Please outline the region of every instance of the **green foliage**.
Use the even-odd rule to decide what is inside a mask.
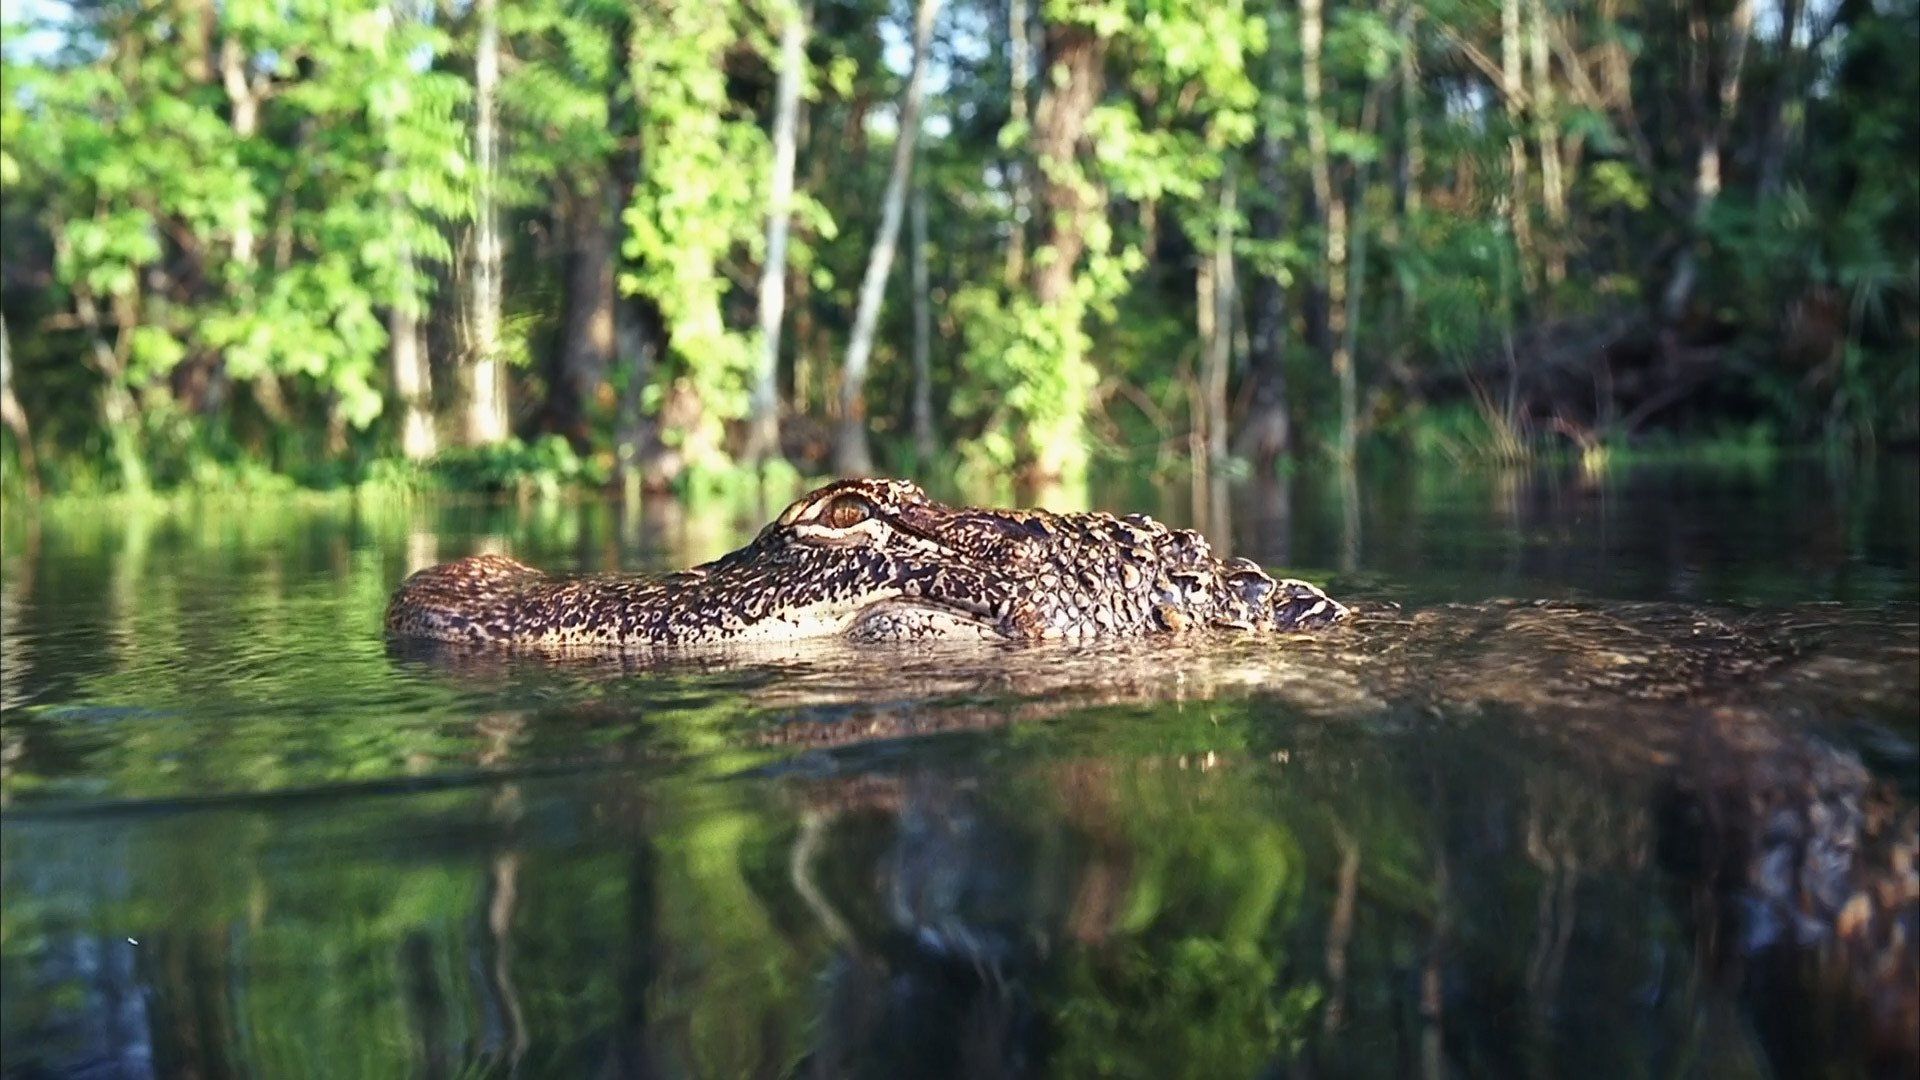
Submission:
[[[632,77],[640,107],[645,173],[623,218],[629,230],[624,253],[637,265],[621,278],[624,291],[647,297],[658,306],[668,330],[672,358],[705,409],[698,429],[684,433],[686,444],[700,449],[695,457],[710,465],[719,423],[745,414],[753,342],[749,335],[728,325],[722,307],[730,286],[725,264],[739,252],[756,253],[764,229],[765,169],[741,165],[768,160],[768,139],[754,117],[729,100],[723,54],[739,42],[745,13],[736,2],[646,8],[635,24],[636,56]]]
[[[529,443],[514,438],[500,444],[447,450],[430,462],[430,475],[439,483],[458,490],[536,494],[550,498],[573,486],[603,487],[610,479],[609,470],[598,460],[577,454],[564,437],[546,436]]]
[[[1281,366],[1301,451],[1316,449],[1336,413],[1330,242],[1341,247],[1362,422],[1379,448],[1454,457],[1477,445],[1539,452],[1565,418],[1616,450],[1634,440],[1764,426],[1780,440],[1863,446],[1920,439],[1920,183],[1917,179],[1920,3],[1898,0],[1820,11],[1794,36],[1763,25],[1750,43],[1712,186],[1698,173],[1707,125],[1664,118],[1708,117],[1726,33],[1682,34],[1668,9],[1554,3],[1545,77],[1531,69],[1534,16],[1521,13],[1521,86],[1504,89],[1502,9],[1485,3],[1338,6],[1324,12],[1319,124],[1307,123],[1303,9],[1193,0],[1045,0],[1030,31],[1091,30],[1101,88],[1071,86],[1067,68],[1037,70],[1017,106],[1005,4],[956,0],[940,22],[916,170],[930,220],[931,398],[941,404],[939,454],[981,480],[1013,470],[1074,476],[1105,454],[1184,445],[1197,417],[1198,271],[1224,224],[1238,264],[1228,400],[1240,407],[1265,365]],[[466,396],[474,261],[476,13],[398,0],[105,3],[9,12],[0,54],[0,230],[15,378],[50,490],[212,484],[258,471],[326,485],[367,478],[406,427],[395,366],[417,344],[431,384],[411,406],[451,420]],[[733,485],[759,338],[756,286],[765,256],[776,36],[789,0],[630,5],[612,0],[537,0],[502,6],[497,193],[506,281],[500,340],[519,445],[457,458],[439,481],[520,488],[523,474],[593,483],[603,470],[528,456],[541,434],[563,430],[581,463],[638,448],[687,489]],[[836,0],[810,5],[779,384],[793,432],[836,427],[838,368],[886,177],[911,6]],[[880,461],[909,462],[913,295],[903,257],[876,339],[867,407]],[[1045,104],[1055,99],[1085,105],[1085,132],[1063,161],[1035,160]],[[579,277],[590,237],[613,256],[624,321],[585,300],[605,277]],[[1277,359],[1250,356],[1255,299],[1279,306]],[[1504,379],[1510,346],[1528,391],[1489,414],[1474,387]],[[1077,256],[1054,303],[1037,298],[1055,242]],[[1325,132],[1326,180],[1345,213],[1320,205],[1308,130]],[[1605,347],[1561,348],[1607,322],[1634,325]],[[1683,312],[1664,310],[1683,261],[1697,269]],[[1712,373],[1666,363],[1675,347]],[[814,438],[798,469],[823,462]]]

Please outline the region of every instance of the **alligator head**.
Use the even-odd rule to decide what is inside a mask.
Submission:
[[[414,574],[397,592],[387,612],[387,629],[395,636],[537,648],[642,648],[841,636],[869,641],[959,637],[1024,640],[1124,637],[1216,627],[1245,631],[1313,629],[1339,621],[1348,611],[1309,583],[1273,579],[1248,559],[1218,560],[1198,532],[1168,528],[1145,516],[950,507],[932,501],[913,483],[896,480],[846,480],[830,484],[794,502],[749,544],[714,561],[663,578],[611,575],[566,578],[550,576],[500,556],[474,556]]]

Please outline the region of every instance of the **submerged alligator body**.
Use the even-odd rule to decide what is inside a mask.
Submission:
[[[501,556],[474,556],[421,571],[401,585],[387,611],[386,629],[397,637],[547,650],[629,650],[835,637],[866,641],[968,638],[1020,641],[1135,637],[1213,627],[1247,631],[1316,629],[1344,619],[1348,610],[1308,582],[1274,579],[1248,559],[1218,559],[1199,533],[1169,528],[1146,516],[951,507],[932,501],[912,482],[844,479],[797,500],[748,545],[706,564],[660,578],[614,575],[557,578]]]

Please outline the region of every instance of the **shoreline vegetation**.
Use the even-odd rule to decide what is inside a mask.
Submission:
[[[0,32],[0,496],[8,501],[350,490],[705,492],[871,471],[939,479],[965,491],[1084,489],[1088,473],[1126,469],[1176,480],[1421,463],[1446,468],[1568,460],[1589,471],[1657,458],[1863,457],[1920,446],[1920,178],[1920,0],[1362,2],[1203,0],[722,0],[693,5],[358,0],[311,6],[111,1],[21,8]]]
[[[840,475],[829,467],[805,471],[783,460],[710,472],[685,471],[662,489],[623,483],[609,464],[574,457],[564,441],[548,437],[531,447],[513,439],[483,455],[455,452],[422,462],[376,458],[359,476],[328,472],[318,483],[252,466],[236,470],[214,468],[165,487],[129,489],[104,486],[30,493],[24,491],[10,463],[0,474],[0,508],[5,518],[117,508],[170,512],[200,506],[402,504],[418,499],[451,504],[571,504],[601,502],[622,508],[660,499],[692,506],[728,506],[765,513]],[[1254,474],[1245,461],[1231,460],[1215,470],[1185,459],[1136,457],[1098,460],[1074,483],[1025,484],[1005,475],[970,475],[941,460],[892,473],[918,482],[937,498],[981,505],[1045,505],[1062,509],[1094,508],[1092,492],[1138,482],[1180,489],[1272,484],[1289,487],[1307,474],[1336,493],[1361,478],[1396,472],[1428,482],[1460,475],[1531,484],[1605,485],[1638,470],[1767,474],[1782,468],[1818,465],[1835,477],[1855,476],[1915,455],[1899,451],[1863,454],[1829,444],[1785,447],[1754,433],[1735,432],[1716,439],[1656,439],[1628,448],[1550,446],[1511,458],[1463,453],[1453,447],[1408,458],[1364,453],[1350,470],[1335,458],[1281,461],[1272,473]]]

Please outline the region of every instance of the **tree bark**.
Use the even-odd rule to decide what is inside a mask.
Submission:
[[[270,84],[266,71],[257,71],[249,78],[247,59],[237,38],[226,36],[219,49],[219,71],[222,88],[229,102],[229,126],[237,144],[245,144],[258,134],[260,112]],[[238,303],[251,305],[258,261],[258,239],[251,173],[241,170],[247,181],[245,194],[228,206],[229,256],[238,272]],[[200,397],[201,412],[211,415],[224,407],[230,385],[223,356],[215,355],[205,359],[205,388]],[[211,4],[203,11],[212,20]],[[211,31],[211,22],[202,24],[202,30]],[[274,378],[272,372],[265,372],[260,378]]]
[[[910,261],[913,301],[913,336],[912,359],[914,377],[911,421],[916,457],[922,466],[931,461],[936,451],[936,443],[931,404],[931,304],[927,253],[928,235],[926,192],[924,181],[915,185],[910,208]]]
[[[618,211],[610,203],[603,163],[592,163],[581,170],[587,175],[563,203],[565,234],[570,240],[564,331],[556,369],[550,378],[547,414],[550,427],[584,449],[589,439],[588,411],[611,370],[615,352],[615,248]]]
[[[1208,287],[1200,301],[1209,307],[1201,386],[1204,397],[1205,450],[1210,464],[1216,467],[1224,462],[1227,454],[1227,379],[1233,339],[1233,315],[1236,290],[1233,255],[1234,219],[1236,212],[1237,179],[1230,165],[1221,181],[1213,248],[1207,256],[1211,271],[1200,278]]]
[[[760,355],[753,386],[744,457],[756,464],[779,452],[778,360],[786,298],[787,250],[790,230],[801,81],[805,62],[806,14],[800,0],[791,0],[782,22],[780,71],[777,88],[765,263],[759,286]]]
[[[1531,229],[1529,173],[1522,114],[1525,93],[1522,65],[1522,26],[1520,0],[1501,0],[1501,91],[1508,123],[1509,169],[1508,216],[1524,288],[1530,295],[1534,290],[1535,258]]]
[[[1032,55],[1030,12],[1027,0],[1010,0],[1008,19],[1008,53],[1010,84],[1010,121],[1015,128],[1024,129],[1029,125],[1029,107]],[[1005,278],[1010,283],[1020,282],[1026,274],[1026,233],[1031,215],[1032,187],[1027,159],[1022,151],[1016,150],[1009,158],[1007,166],[1013,204],[1006,255]]]
[[[843,475],[866,475],[872,471],[864,393],[878,317],[897,242],[918,135],[929,40],[942,0],[917,0],[913,60],[901,106],[890,175],[882,207],[882,216],[865,272],[842,378],[840,428],[835,450],[836,469]]]
[[[1801,69],[1800,54],[1795,41],[1803,9],[1802,0],[1784,0],[1780,32],[1776,46],[1776,77],[1764,120],[1757,185],[1760,199],[1765,201],[1777,195],[1783,180],[1785,161],[1790,141],[1787,108],[1793,97],[1801,93]]]
[[[438,450],[438,440],[432,410],[431,375],[422,326],[423,298],[417,284],[417,266],[408,236],[410,230],[409,209],[399,183],[390,184],[389,209],[397,247],[394,290],[388,309],[389,357],[390,373],[400,413],[400,447],[404,459],[419,462],[432,457]],[[267,403],[285,408],[273,392],[257,396]],[[393,171],[393,152],[387,152],[384,169]],[[403,17],[397,4],[390,9],[396,22]]]
[[[1094,208],[1093,193],[1074,167],[1087,122],[1105,86],[1103,44],[1089,26],[1057,23],[1047,26],[1045,37],[1051,72],[1036,110],[1034,149],[1039,168],[1036,196],[1047,215],[1044,247],[1052,253],[1035,267],[1033,285],[1034,296],[1043,304],[1057,303],[1069,294],[1080,257],[1085,253],[1089,215]]]
[[[474,0],[479,29],[475,58],[475,102],[476,220],[472,296],[472,336],[468,369],[465,434],[469,445],[487,445],[502,442],[508,437],[508,415],[503,361],[500,355],[500,329],[502,314],[502,248],[498,232],[496,194],[498,142],[497,99],[499,76],[499,33],[498,0]]]
[[[39,472],[27,416],[13,390],[11,379],[10,339],[3,315],[0,315],[0,421],[14,436],[18,450],[20,465],[25,475],[23,479],[24,490],[28,498],[37,498],[39,494]]]
[[[1279,267],[1251,273],[1247,295],[1249,405],[1235,440],[1234,453],[1252,461],[1257,475],[1269,476],[1290,449],[1291,430],[1285,368],[1286,294]],[[1286,231],[1285,208],[1289,205],[1286,185],[1285,150],[1277,122],[1271,115],[1261,126],[1255,144],[1255,177],[1258,195],[1249,206],[1249,228],[1252,239],[1262,246],[1278,243]],[[1269,43],[1282,39],[1277,5],[1268,15]],[[1274,99],[1275,112],[1281,103],[1281,79],[1276,71],[1267,93]]]
[[[1424,164],[1424,134],[1419,108],[1418,23],[1421,8],[1410,2],[1404,9],[1401,25],[1402,45],[1398,59],[1402,138],[1396,178],[1396,203],[1402,222],[1408,222],[1420,213]]]
[[[1040,490],[1076,472],[1084,465],[1086,397],[1094,382],[1077,338],[1082,307],[1072,288],[1100,197],[1078,164],[1087,123],[1104,90],[1104,41],[1084,24],[1056,22],[1047,25],[1044,35],[1047,75],[1036,107],[1032,146],[1035,165],[1035,201],[1044,215],[1039,256],[1029,261],[1032,298],[1046,317],[1056,320],[1049,359],[1059,367],[1046,380],[1063,389],[1066,400],[1047,403],[1043,424],[1024,416],[1017,451],[1025,480]]]
[[[1689,305],[1698,278],[1699,235],[1722,187],[1722,151],[1737,105],[1753,15],[1753,0],[1737,0],[1728,27],[1728,37],[1721,59],[1716,111],[1705,125],[1696,158],[1689,228],[1695,233],[1694,241],[1682,249],[1662,298],[1661,315],[1669,323],[1677,321]],[[1703,39],[1698,47],[1708,48]]]
[[[1324,34],[1323,0],[1301,0],[1302,21],[1303,81],[1311,173],[1315,199],[1323,214],[1327,338],[1331,349],[1331,364],[1339,389],[1338,453],[1341,461],[1350,464],[1354,459],[1357,435],[1357,387],[1347,333],[1346,276],[1348,234],[1346,202],[1333,181],[1323,96],[1321,63]]]
[[[1562,150],[1557,129],[1558,122],[1555,110],[1555,90],[1551,75],[1547,15],[1544,0],[1527,0],[1529,19],[1527,38],[1532,78],[1532,102],[1536,148],[1540,163],[1542,203],[1550,233],[1544,246],[1546,277],[1550,285],[1559,285],[1566,276],[1565,237],[1567,214]]]

